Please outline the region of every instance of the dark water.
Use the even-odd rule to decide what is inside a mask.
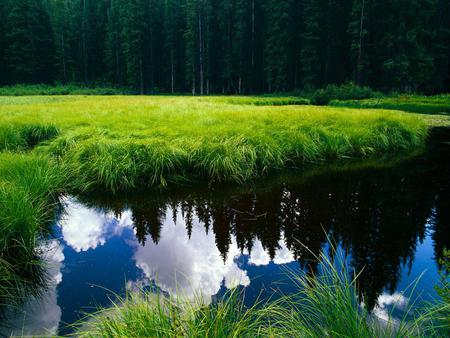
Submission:
[[[63,199],[64,210],[55,225],[55,238],[43,243],[43,257],[48,263],[48,275],[53,282],[40,298],[30,300],[9,324],[20,334],[61,333],[71,332],[67,325],[79,319],[82,313],[91,312],[98,306],[108,306],[112,293],[123,294],[126,288],[135,290],[151,284],[166,292],[192,296],[194,292],[201,293],[207,302],[213,301],[228,288],[238,285],[246,288],[246,302],[250,305],[258,295],[269,298],[276,288],[286,293],[294,291],[286,275],[286,269],[317,269],[317,264],[313,254],[327,248],[327,236],[332,237],[346,254],[352,268],[361,273],[360,287],[367,305],[380,317],[384,317],[394,302],[400,310],[411,301],[407,292],[401,293],[423,273],[415,293],[422,300],[429,300],[436,296],[434,288],[439,276],[438,260],[444,246],[450,247],[450,135],[448,130],[439,129],[434,132],[429,148],[423,155],[387,167],[375,162],[315,169],[304,175],[288,174],[243,187],[186,188],[168,192],[151,192],[137,196],[112,196],[67,197]]]

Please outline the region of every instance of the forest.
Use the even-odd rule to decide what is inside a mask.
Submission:
[[[0,85],[25,84],[55,84],[110,85],[130,88],[139,93],[248,94],[294,91],[352,82],[386,92],[396,91],[432,94],[448,92],[450,85],[450,0],[173,0],[0,0]]]

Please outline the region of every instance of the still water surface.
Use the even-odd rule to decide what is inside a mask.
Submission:
[[[288,269],[315,270],[318,264],[309,250],[315,253],[327,248],[327,236],[332,237],[346,254],[352,268],[361,273],[360,285],[365,301],[378,317],[385,318],[391,306],[396,303],[399,311],[411,301],[409,293],[401,293],[423,273],[415,294],[422,300],[429,300],[436,296],[434,287],[439,277],[438,259],[444,246],[450,247],[450,148],[448,131],[435,132],[432,143],[424,155],[386,167],[360,164],[334,168],[317,168],[306,175],[287,174],[245,187],[183,188],[168,192],[150,192],[136,196],[62,197],[62,211],[54,225],[54,236],[42,244],[43,259],[47,261],[50,286],[40,296],[27,302],[1,332],[21,334],[65,334],[71,330],[67,325],[75,322],[85,313],[93,312],[97,306],[107,306],[114,294],[123,295],[126,289],[138,289],[150,285],[170,294],[178,293],[188,297],[200,292],[207,302],[212,302],[229,288],[239,286],[245,288],[245,302],[251,304],[258,296],[271,297],[275,289],[287,293],[296,291],[286,275]]]

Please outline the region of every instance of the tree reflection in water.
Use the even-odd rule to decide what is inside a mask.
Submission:
[[[366,304],[372,309],[385,288],[392,294],[396,289],[404,265],[411,267],[417,244],[424,239],[427,231],[432,231],[436,258],[441,256],[442,248],[450,245],[450,182],[449,146],[442,139],[448,139],[448,132],[437,130],[433,136],[434,142],[425,155],[389,168],[378,168],[326,170],[307,179],[288,175],[274,180],[266,180],[261,184],[235,188],[216,186],[208,188],[170,190],[170,193],[154,192],[136,196],[121,196],[110,199],[103,196],[83,198],[84,203],[111,210],[118,216],[126,209],[131,210],[136,236],[141,244],[145,245],[148,240],[158,243],[166,214],[171,210],[176,224],[177,215],[181,215],[190,238],[194,219],[198,219],[207,233],[212,231],[215,236],[216,245],[225,262],[233,236],[241,252],[251,253],[255,241],[259,241],[272,260],[282,240],[303,268],[315,270],[317,263],[313,256],[326,246],[328,236],[334,239],[349,255],[352,267],[358,272],[362,270],[359,287],[364,296]]]

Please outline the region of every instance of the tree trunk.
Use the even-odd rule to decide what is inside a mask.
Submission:
[[[362,42],[363,36],[364,20],[365,0],[362,0],[361,12],[360,19],[359,40],[358,51],[357,70],[356,79],[358,85],[361,85],[362,79],[361,80],[362,64]]]
[[[203,49],[202,30],[202,25],[201,14],[200,9],[198,14],[199,28],[199,62],[200,80],[200,94],[202,95],[204,94],[204,90],[203,85],[204,87],[204,79],[203,60]]]
[[[86,47],[87,49],[86,38],[86,0],[83,0],[83,4],[82,25],[82,50],[83,64],[84,82],[87,83],[88,77],[88,67],[87,52]]]

